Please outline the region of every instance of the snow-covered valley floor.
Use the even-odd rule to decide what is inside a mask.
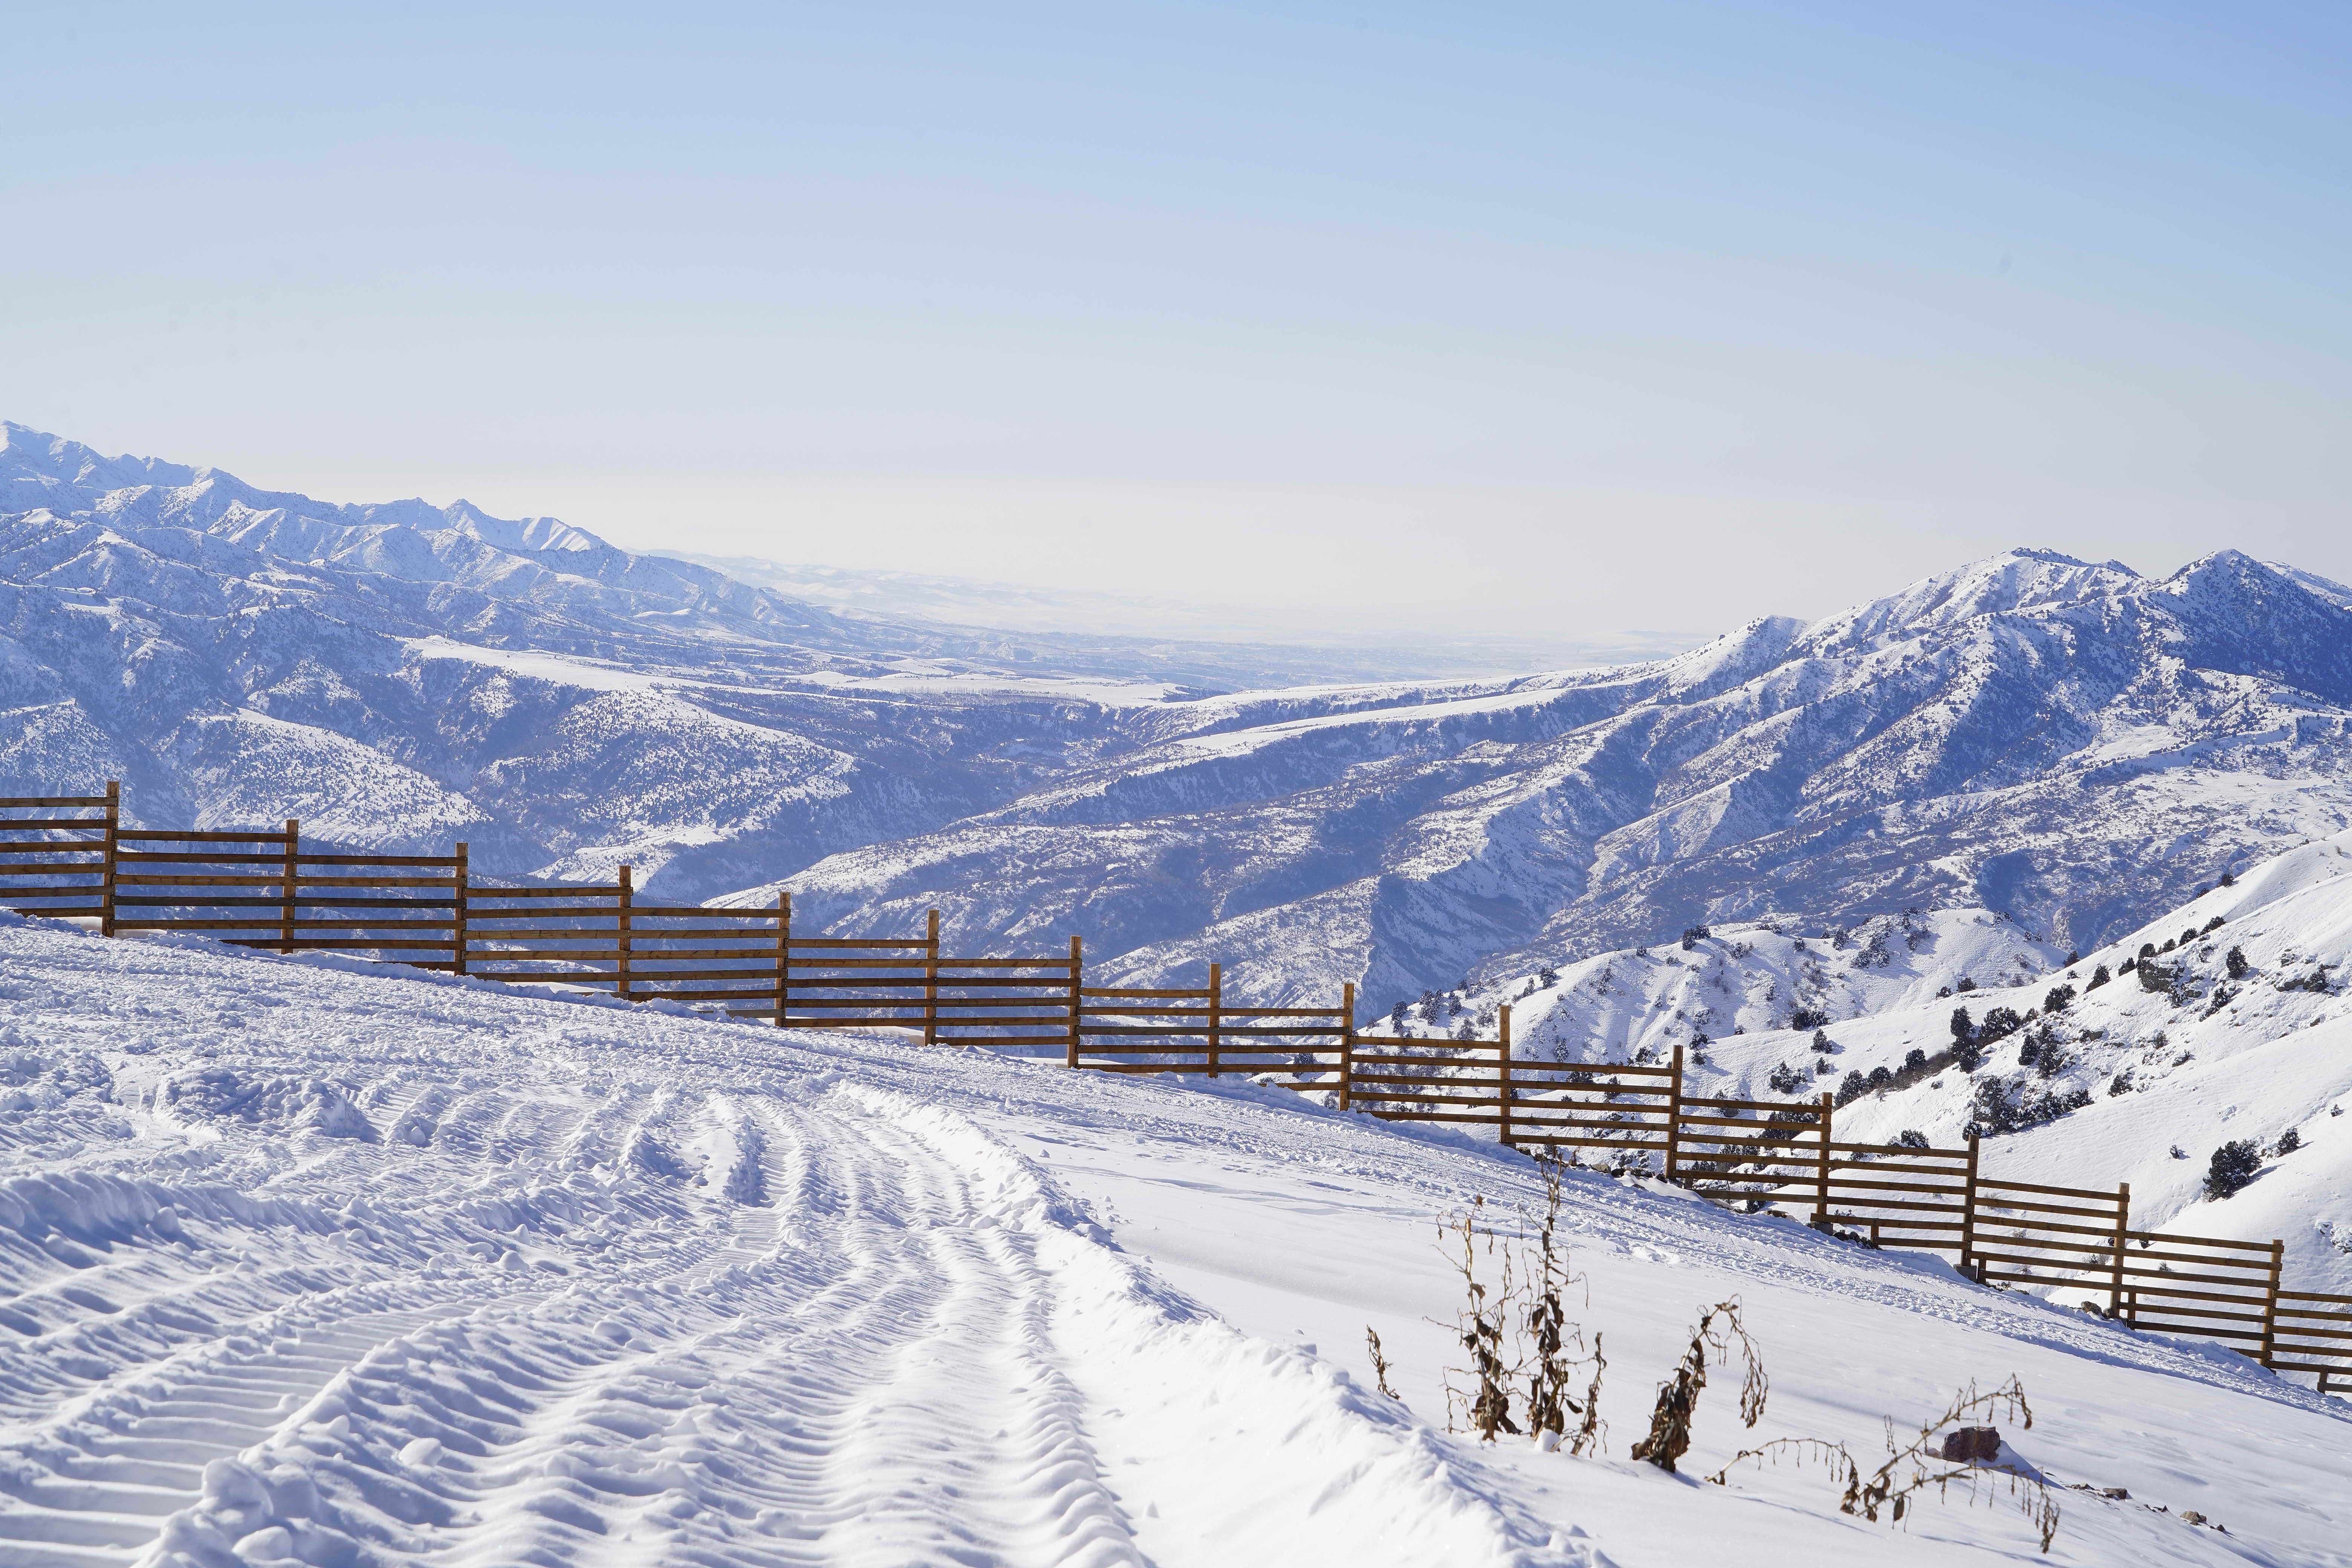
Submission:
[[[1591,1293],[1570,1310],[1606,1341],[1605,1460],[1446,1436],[1441,1387],[1460,1289],[1437,1246],[1436,1220],[1481,1196],[1497,1213],[1534,1204],[1540,1187],[1524,1158],[1333,1114],[1269,1089],[1139,1081],[858,1036],[818,1037],[186,945],[112,941],[0,919],[0,1563],[1009,1563],[1784,1564],[2044,1560],[2008,1500],[1927,1501],[1900,1531],[1841,1516],[1825,1471],[1748,1468],[1722,1489],[1695,1479],[1759,1438],[1819,1435],[1875,1455],[1885,1416],[1913,1426],[1964,1384],[2021,1377],[2039,1418],[2011,1447],[2063,1488],[2056,1563],[2352,1564],[2352,1411],[2214,1349],[2164,1341],[1962,1281],[1948,1269],[1580,1172],[1570,1174],[1564,1225]],[[1743,1432],[1725,1378],[1705,1394],[1682,1478],[1625,1458],[1700,1306],[1738,1294],[1773,1380],[1762,1422]],[[1387,1345],[1402,1405],[1374,1393],[1365,1328]]]

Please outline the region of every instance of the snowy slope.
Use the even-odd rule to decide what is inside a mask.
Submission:
[[[1759,1567],[2034,1558],[2033,1537],[2005,1500],[1927,1502],[1901,1531],[1841,1516],[1820,1473],[1759,1468],[1719,1489],[1692,1479],[1758,1437],[1811,1433],[1876,1449],[1881,1415],[1916,1421],[1967,1381],[2021,1376],[2042,1418],[2009,1448],[2064,1488],[2055,1563],[2342,1564],[2352,1561],[2347,1413],[2242,1361],[1967,1285],[1948,1270],[1580,1173],[1569,1178],[1563,1226],[1589,1284],[1570,1310],[1606,1344],[1607,1458],[1583,1459],[1445,1436],[1438,1385],[1457,1295],[1432,1226],[1476,1196],[1498,1215],[1535,1198],[1523,1160],[1397,1131],[1244,1084],[1218,1093],[861,1038],[808,1039],[644,1008],[567,1003],[177,943],[120,942],[13,921],[0,925],[8,1106],[0,1132],[0,1556],[19,1568],[100,1563],[1042,1563],[1685,1564],[1730,1551]],[[1624,1458],[1695,1308],[1738,1292],[1773,1384],[1760,1427],[1743,1433],[1726,1391],[1707,1391],[1682,1479]],[[1361,1334],[1381,1333],[1404,1404],[1375,1393]]]
[[[1979,1029],[1995,1009],[2041,1016],[2055,986],[2072,984],[2075,997],[1991,1046],[1975,1075],[1950,1068],[1921,1081],[1864,1093],[1839,1111],[1842,1132],[1872,1142],[1916,1130],[1941,1147],[1958,1146],[1970,1124],[1997,1128],[1984,1096],[2026,1110],[2082,1095],[2088,1103],[2039,1125],[1986,1135],[1983,1160],[2003,1178],[2100,1189],[2130,1183],[2136,1226],[2256,1240],[2286,1239],[2288,1288],[2352,1293],[2352,833],[2292,849],[2099,949],[2009,985],[2031,947],[2006,947],[1930,968],[1910,984],[1917,1005],[1829,1009],[1832,1055],[1812,1050],[1812,1031],[1768,1026],[1751,1004],[1744,1035],[1719,1027],[1689,1073],[1698,1092],[1759,1099],[1802,1098],[1842,1088],[1849,1074],[1899,1070],[1914,1050],[1933,1056],[1952,1045],[1952,1011],[1963,1006]],[[1588,973],[1580,987],[1566,973],[1559,991],[1519,1003],[1538,1019],[1520,1039],[1557,1039],[1572,1059],[1620,1059],[1691,1039],[1697,1015],[1652,1016],[1643,1030],[1614,1028]],[[1647,994],[1671,1002],[1687,991],[1724,1010],[1728,999],[1702,982],[1711,973],[1754,986],[1772,949],[1763,934],[1725,932],[1693,953],[1652,950],[1689,965]],[[2302,1147],[2266,1158],[2259,1179],[2234,1196],[2210,1202],[2200,1191],[2213,1149],[2241,1138],[2273,1152],[2291,1129]],[[2166,983],[2151,991],[2121,965],[2152,944]],[[1956,968],[1978,987],[1947,998],[1916,994],[1927,979],[1951,984]],[[1647,979],[1646,968],[1622,953],[1597,962],[1622,978]],[[1746,965],[1704,953],[1727,940],[1756,949]],[[1507,984],[1465,998],[1470,1016],[1513,994]],[[1770,1077],[1787,1066],[1801,1070],[1802,1089],[1775,1089]],[[2230,977],[2231,951],[2241,953],[2245,974]],[[1816,956],[1831,956],[1818,935],[1807,942]],[[2101,966],[2111,981],[2091,988]]]
[[[1985,910],[1958,910],[1918,914],[1900,913],[1825,930],[1795,922],[1712,927],[1676,941],[1601,954],[1516,981],[1426,994],[1368,1028],[1375,1036],[1493,1037],[1499,1005],[1510,1004],[1517,1055],[1566,1061],[1658,1060],[1693,1038],[1788,1029],[1800,1011],[1830,1022],[1918,1005],[1959,984],[2031,980],[2063,956],[2002,916]]]

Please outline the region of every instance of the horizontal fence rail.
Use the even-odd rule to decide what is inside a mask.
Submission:
[[[1837,1141],[1833,1100],[1768,1101],[1687,1095],[1682,1048],[1666,1064],[1563,1063],[1515,1058],[1509,1006],[1499,1008],[1494,1039],[1359,1036],[1352,984],[1333,1007],[1234,1005],[1215,963],[1203,987],[1087,986],[1080,937],[1064,953],[970,957],[943,952],[937,910],[920,937],[838,937],[795,932],[789,892],[766,908],[677,905],[639,899],[627,864],[609,882],[500,887],[473,880],[464,843],[444,857],[306,845],[296,819],[273,827],[186,830],[123,826],[119,783],[99,795],[0,798],[0,909],[95,923],[101,934],[193,935],[270,952],[327,951],[501,983],[537,984],[682,1005],[787,1029],[892,1028],[918,1034],[926,1045],[1057,1051],[1066,1066],[1126,1074],[1241,1075],[1333,1097],[1338,1107],[1384,1120],[1491,1128],[1501,1143],[1593,1156],[1614,1170],[1651,1170],[1720,1205],[1799,1210],[1812,1225],[1880,1247],[1939,1252],[1985,1285],[2084,1294],[2084,1305],[2137,1329],[2213,1339],[2279,1371],[2315,1376],[2321,1393],[2352,1392],[2352,1298],[2283,1289],[2284,1245],[2132,1229],[2129,1186],[2095,1190],[2000,1180],[1982,1171],[1978,1139],[1960,1149]]]

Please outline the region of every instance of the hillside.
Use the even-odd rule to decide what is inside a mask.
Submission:
[[[625,860],[662,897],[768,899],[789,884],[806,921],[853,933],[904,933],[940,906],[950,943],[971,950],[1079,933],[1104,979],[1189,984],[1214,959],[1237,999],[1323,1002],[1353,979],[1368,1017],[1471,976],[1486,984],[1713,926],[1803,921],[1852,928],[1906,910],[1988,910],[2054,949],[2106,942],[2229,868],[2352,824],[2352,590],[2224,552],[2161,580],[2029,550],[1977,562],[1813,625],[1768,616],[1695,651],[1641,663],[1510,677],[1217,689],[1276,672],[1230,647],[1202,664],[1178,646],[991,631],[829,610],[684,561],[631,554],[554,519],[497,520],[464,503],[347,505],[257,489],[215,470],[117,458],[9,426],[2,435],[0,584],[0,791],[45,795],[121,777],[134,818],[184,827],[302,819],[312,838],[383,850],[440,850],[462,837],[488,874],[599,879]]]
[[[1974,925],[1976,947],[1956,963],[1938,960],[1953,925],[1990,917],[1940,916],[1910,972],[1873,970],[1863,984],[1817,985],[1802,994],[1825,999],[1827,1054],[1814,1050],[1813,1032],[1785,1027],[1794,987],[1743,1014],[1747,1033],[1718,1027],[1689,1069],[1696,1092],[1769,1100],[1853,1091],[1848,1075],[1899,1074],[1915,1050],[1934,1058],[1953,1046],[1953,1010],[1965,1006],[1979,1037],[1999,1008],[2024,1022],[1984,1045],[1984,1062],[1973,1074],[1952,1065],[1851,1098],[1838,1113],[1843,1136],[1884,1142],[1908,1130],[1948,1148],[1979,1128],[1988,1165],[2011,1179],[2100,1189],[2129,1183],[2136,1226],[2252,1239],[2285,1238],[2290,1289],[2352,1291],[2352,833],[2289,850],[2105,945],[2011,984],[2031,948],[1991,941],[2000,925]],[[1728,1005],[1713,979],[1753,997],[1786,971],[1785,954],[1801,939],[1834,979],[1847,974],[1857,947],[1834,952],[1834,939],[1726,930],[1681,950],[1596,959],[1517,1003],[1514,1021],[1527,1051],[1590,1060],[1629,1059],[1635,1049],[1666,1050],[1704,1026],[1697,1013],[1651,1015],[1646,1028],[1615,1026],[1620,999],[1596,984],[1595,968],[1663,1008],[1688,994]],[[2259,1173],[2242,1192],[2214,1202],[2200,1191],[2214,1149],[2242,1139],[2263,1151]],[[1475,1016],[1529,987],[1527,980],[1464,995],[1465,1016]],[[1972,977],[1976,988],[1948,997],[1921,994],[1927,982],[1957,985],[1956,973]],[[2133,968],[2144,945],[2155,948],[2149,984]],[[1682,963],[1661,985],[1652,971],[1669,958]],[[1792,1068],[1802,1087],[1776,1087],[1773,1077]],[[2058,986],[2075,992],[2053,1012],[2048,1005]]]
[[[1217,957],[1253,995],[1305,999],[1353,974],[1371,1012],[1471,975],[1499,978],[1674,936],[1687,926],[1797,919],[1849,926],[1905,909],[1997,910],[2059,950],[2108,941],[2226,869],[2352,823],[2352,641],[2344,595],[2225,552],[2163,580],[2027,550],[1974,563],[1812,626],[1770,618],[1675,659],[1487,686],[1245,694],[1152,709],[1139,718],[1161,738],[940,830],[838,854],[788,879],[807,907],[856,930],[895,927],[936,903],[957,931],[1082,929],[1137,984],[1170,983]]]
[[[2352,1526],[2345,1410],[2242,1360],[1961,1282],[1950,1270],[1583,1172],[1566,1178],[1559,1233],[1584,1279],[1568,1310],[1606,1350],[1601,1455],[1579,1458],[1444,1430],[1459,1285],[1432,1226],[1473,1205],[1513,1230],[1541,1197],[1525,1160],[1330,1112],[1244,1083],[1216,1092],[856,1037],[811,1037],[178,942],[123,942],[0,920],[8,1110],[0,1132],[0,1554],[21,1565],[539,1563],[1222,1564],[1274,1560],[1530,1568],[1678,1568],[1731,1542],[1759,1568],[1907,1562],[2343,1566]],[[2062,1517],[2047,1560],[2003,1487],[1927,1494],[1900,1528],[1843,1515],[1821,1470],[1748,1467],[1720,1488],[1696,1482],[1746,1442],[1816,1435],[1879,1453],[1882,1416],[1915,1425],[1973,1378],[1984,1385],[2021,1377],[2039,1419],[2002,1419],[2003,1459],[2057,1486]],[[1680,1477],[1626,1458],[1697,1309],[1736,1293],[1769,1371],[1769,1397],[1755,1431],[1739,1426],[1735,1388],[1706,1390]],[[1400,1401],[1379,1394],[1366,1328],[1379,1332]]]

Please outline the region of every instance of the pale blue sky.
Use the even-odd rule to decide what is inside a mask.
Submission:
[[[623,542],[1301,605],[1302,616],[1467,616],[1487,631],[1709,628],[1768,610],[1810,615],[2005,543],[2038,542],[2158,571],[2226,543],[2352,577],[2345,418],[2352,401],[2351,9],[2273,5],[1137,5],[346,8],[32,4],[0,22],[0,415],[117,449],[217,464],[255,481],[351,500],[409,494],[565,515]]]

